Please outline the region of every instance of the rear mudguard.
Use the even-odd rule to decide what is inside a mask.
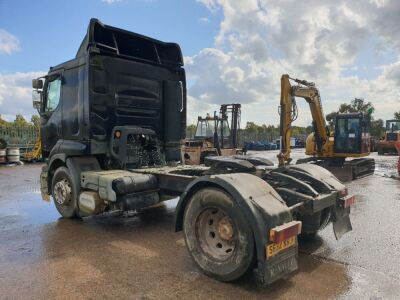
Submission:
[[[333,174],[324,168],[313,164],[300,164],[296,165],[289,166],[287,167],[293,169],[307,173],[311,175],[315,178],[323,182],[333,190],[337,191],[341,191],[346,188]],[[340,198],[338,194],[337,198],[336,205],[331,207],[331,221],[333,224],[333,228],[336,239],[340,239],[345,233],[351,231],[352,227],[350,219],[350,208],[344,208],[340,206]]]
[[[181,195],[176,209],[175,220],[175,230],[180,232],[183,228],[183,220],[185,208],[192,195],[201,188],[210,187],[220,188],[229,194],[241,210],[245,215],[253,232],[255,243],[257,263],[257,271],[260,281],[267,284],[271,283],[292,272],[297,269],[297,242],[295,247],[266,260],[266,246],[270,243],[268,239],[269,230],[279,225],[292,221],[292,215],[286,204],[279,195],[268,183],[256,176],[245,173],[235,173],[231,174],[215,175],[200,177],[192,182]]]

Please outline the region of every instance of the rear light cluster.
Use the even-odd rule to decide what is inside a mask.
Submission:
[[[353,195],[348,195],[340,199],[341,206],[345,208],[349,207],[355,204],[355,196]]]
[[[348,195],[348,189],[346,188],[340,191],[339,192],[340,196],[343,197]]]
[[[285,224],[276,227],[270,230],[269,236],[269,240],[275,243],[279,243],[301,233],[302,224],[301,221],[292,221]]]

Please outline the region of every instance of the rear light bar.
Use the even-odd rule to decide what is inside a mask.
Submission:
[[[340,191],[339,192],[340,196],[343,197],[348,195],[348,189],[346,188]]]
[[[355,196],[353,195],[348,195],[340,199],[341,206],[345,208],[349,207],[355,204],[356,200],[355,201]]]
[[[279,243],[301,233],[302,224],[301,221],[292,221],[285,224],[276,227],[270,230],[269,235],[269,240],[275,243]]]

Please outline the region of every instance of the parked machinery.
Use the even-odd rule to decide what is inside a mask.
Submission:
[[[400,142],[400,120],[387,120],[386,123],[386,129],[385,134],[383,139],[378,142],[377,149],[378,155],[382,155],[386,153],[396,153],[396,149],[395,144],[399,142]]]
[[[20,157],[22,161],[26,161],[28,162],[41,160],[41,147],[40,130],[38,126],[29,124],[27,125],[20,126],[13,124],[6,125],[0,126],[0,149],[11,148],[18,148]]]
[[[314,132],[309,135],[306,140],[306,154],[312,157],[296,161],[299,163],[313,163],[321,166],[329,170],[341,180],[346,181],[373,174],[375,167],[375,161],[371,158],[364,158],[370,154],[369,145],[370,141],[369,128],[369,117],[361,113],[339,114],[336,118],[335,129],[335,133],[330,133],[326,125],[319,91],[316,87],[314,83],[292,78],[287,75],[282,75],[281,82],[280,119],[280,125],[282,145],[281,150],[278,156],[279,161],[279,165],[283,166],[291,162],[290,153],[291,124],[297,117],[297,109],[295,97],[303,98],[308,102],[312,116]],[[292,86],[290,82],[291,80],[298,84]],[[357,158],[350,160],[346,160],[346,158]]]
[[[179,197],[175,215],[175,231],[182,231],[188,251],[196,264],[206,274],[221,281],[233,281],[251,270],[255,270],[256,277],[263,283],[269,284],[294,272],[298,267],[298,235],[313,235],[331,221],[336,238],[351,230],[350,207],[354,202],[354,196],[348,195],[346,187],[328,171],[316,165],[304,164],[276,168],[267,161],[248,156],[234,157],[210,156],[205,158],[207,165],[177,165],[181,155],[180,142],[185,138],[186,120],[186,80],[182,53],[178,44],[163,42],[128,31],[105,25],[93,18],[75,58],[50,69],[46,76],[33,80],[33,88],[39,97],[33,104],[39,109],[41,120],[42,153],[46,160],[40,176],[42,198],[47,201],[52,197],[59,213],[66,218],[84,217],[115,210],[139,210],[169,199]]]
[[[238,146],[238,132],[240,128],[241,108],[241,104],[222,104],[218,116],[215,111],[213,116],[208,115],[204,118],[199,116],[194,138],[185,140],[181,148],[182,162],[187,165],[196,165],[204,163],[204,158],[208,156],[228,156],[242,153],[242,150],[237,148]]]

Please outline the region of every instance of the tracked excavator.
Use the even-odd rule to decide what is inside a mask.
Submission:
[[[335,132],[330,132],[326,124],[319,91],[313,82],[292,78],[286,74],[281,77],[280,121],[281,150],[278,156],[280,166],[287,165],[291,160],[290,137],[291,139],[291,124],[297,117],[296,97],[305,99],[309,105],[313,121],[312,124],[315,131],[306,138],[306,154],[308,158],[298,160],[297,163],[311,163],[319,165],[331,171],[336,177],[342,181],[350,181],[355,179],[373,174],[375,169],[375,163],[374,159],[366,157],[370,154],[369,116],[361,113],[338,114],[335,121]],[[291,81],[297,84],[292,86]]]

